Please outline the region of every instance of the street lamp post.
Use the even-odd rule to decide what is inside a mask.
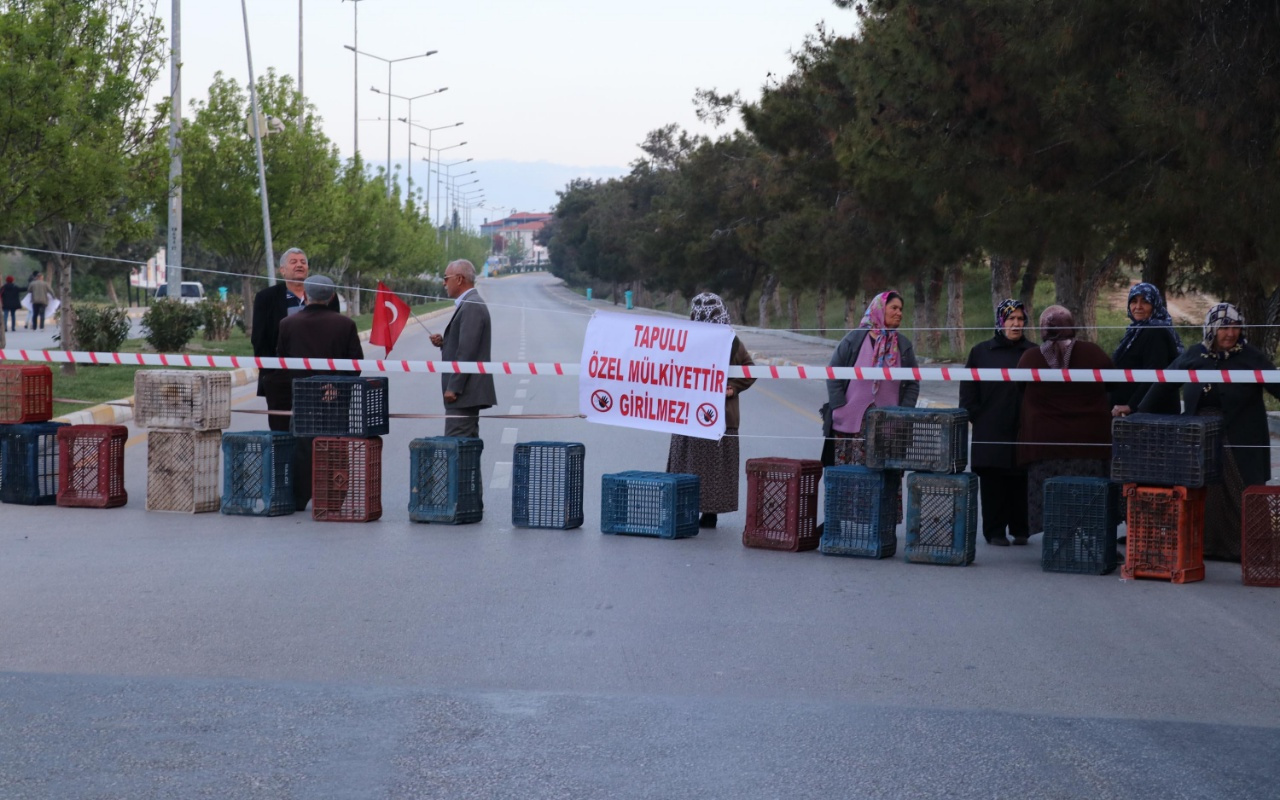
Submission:
[[[390,98],[402,99],[408,101],[408,117],[403,119],[412,120],[412,104],[415,100],[420,99],[447,91],[449,87],[442,87],[436,90],[411,97],[407,97],[393,94],[389,91],[383,92],[376,87],[371,87],[371,91],[381,94],[385,94]],[[408,184],[410,192],[412,188],[412,152],[410,148],[407,153]]]
[[[447,150],[456,148],[468,144],[464,141],[453,145],[437,149],[436,151],[437,177],[437,208],[439,208],[440,198],[440,153]],[[469,158],[460,162],[456,162],[450,166],[454,166],[459,163],[465,163],[474,160]]]
[[[432,149],[431,144],[434,130],[463,126],[464,122],[460,121],[451,125],[447,125],[434,127],[429,127],[413,122],[411,118],[401,118],[405,123],[411,127],[416,127],[428,131],[428,157],[426,160],[429,166],[427,191],[427,199],[430,200],[430,193],[431,155]],[[411,141],[410,141],[411,146],[422,147]],[[412,137],[412,132],[410,129],[410,137]],[[437,175],[438,173],[438,163],[437,165]]]
[[[387,194],[391,196],[391,108],[392,68],[395,63],[426,57],[436,54],[438,50],[432,50],[422,53],[394,59],[390,59],[360,50],[350,45],[344,45],[344,47],[356,54],[377,59],[387,64],[388,72],[388,89],[386,93],[388,98],[387,157]]]

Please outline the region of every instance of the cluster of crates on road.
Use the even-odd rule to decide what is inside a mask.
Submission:
[[[295,381],[291,431],[223,432],[230,425],[230,378],[226,372],[206,370],[143,370],[135,376],[135,420],[148,431],[146,510],[260,516],[293,514],[296,448],[311,448],[313,519],[367,523],[381,517],[382,437],[390,431],[387,378],[317,375]],[[968,414],[960,409],[875,408],[866,414],[865,464],[823,468],[819,461],[778,458],[748,459],[745,546],[793,552],[817,549],[823,554],[881,559],[896,555],[904,472],[906,489],[905,561],[960,566],[974,562],[977,535],[978,477],[966,471],[969,442]],[[1205,487],[1223,478],[1223,432],[1220,418],[1137,414],[1114,421],[1111,478],[1056,477],[1045,482],[1042,566],[1045,571],[1105,575],[1120,567],[1124,578],[1155,578],[1179,583],[1202,580]],[[116,425],[68,425],[52,422],[52,372],[46,365],[0,365],[0,503],[106,508],[125,505],[124,458],[127,428]],[[601,532],[678,539],[698,534],[700,483],[695,475],[631,471],[602,475]],[[410,442],[410,519],[414,522],[464,524],[482,520],[481,439],[430,436]],[[570,529],[582,526],[585,448],[581,443],[538,441],[514,445],[511,520],[516,527]],[[1280,586],[1280,487],[1250,487],[1244,492],[1242,576],[1246,585]],[[1116,529],[1127,521],[1126,557],[1120,565]],[[819,483],[825,487],[825,523],[817,525]]]

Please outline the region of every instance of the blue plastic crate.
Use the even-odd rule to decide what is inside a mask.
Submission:
[[[1150,486],[1199,488],[1222,480],[1223,419],[1215,416],[1182,416],[1144,413],[1117,418],[1112,423],[1112,456],[1111,479],[1118,483],[1133,483]]]
[[[347,437],[368,438],[387,435],[389,431],[389,407],[388,380],[383,377],[369,377],[321,375],[295,379],[293,383],[293,411],[291,419],[291,432],[297,437]]]
[[[57,432],[65,423],[39,422],[0,426],[0,502],[12,504],[35,505],[51,505],[56,503],[59,473]]]
[[[462,524],[479,522],[483,517],[481,455],[484,444],[481,439],[461,437],[431,437],[413,440],[410,444],[411,462],[409,516],[412,521],[429,523]]]
[[[878,470],[856,465],[828,467],[825,471],[825,516],[822,535],[818,548],[823,554],[875,558],[886,558],[895,555],[897,547],[897,515],[898,485],[902,478],[901,472],[894,470]]]
[[[561,529],[579,528],[584,522],[583,502],[585,445],[578,443],[537,441],[516,444],[514,450],[513,473],[512,524],[517,527]]]
[[[907,502],[905,560],[909,562],[948,565],[966,565],[973,562],[976,552],[978,491],[978,477],[972,473],[946,474],[913,473],[907,477]]]
[[[602,476],[602,534],[632,534],[672,539],[696,536],[699,532],[700,478],[694,475],[638,471],[629,471]]]
[[[969,449],[969,416],[964,409],[885,407],[868,410],[864,423],[866,442],[866,465],[871,468],[942,473],[960,473],[966,469]]]
[[[1044,535],[1042,549],[1042,570],[1049,572],[1106,575],[1118,566],[1116,534],[1116,523],[1120,501],[1120,485],[1103,478],[1065,476],[1048,479],[1044,485]]]
[[[224,433],[222,438],[223,470],[223,488],[220,511],[227,515],[275,516],[295,513],[293,460],[298,443],[294,436],[285,432],[267,431]]]

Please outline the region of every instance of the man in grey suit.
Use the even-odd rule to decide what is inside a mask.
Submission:
[[[447,266],[444,277],[446,293],[454,299],[456,310],[443,335],[431,334],[430,341],[442,350],[441,360],[467,362],[491,360],[491,323],[488,308],[475,289],[475,268],[470,261],[464,259],[452,262]],[[487,374],[444,373],[442,377],[442,389],[447,417],[444,432],[446,436],[479,438],[478,414],[481,409],[495,406],[496,400],[493,377]]]

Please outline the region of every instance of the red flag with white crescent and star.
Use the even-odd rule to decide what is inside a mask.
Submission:
[[[372,328],[369,340],[371,344],[384,347],[388,356],[411,314],[409,305],[388,289],[383,283],[378,282]]]

